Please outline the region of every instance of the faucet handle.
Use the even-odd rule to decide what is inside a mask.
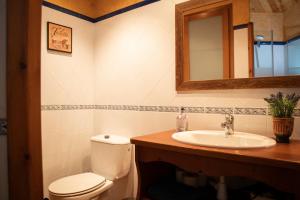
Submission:
[[[234,116],[230,113],[225,113],[225,118],[227,123],[228,122],[232,123],[234,119]]]
[[[226,124],[228,123],[224,122],[222,124],[221,122],[221,127],[224,128],[228,125]]]
[[[223,128],[226,128],[225,133],[226,137],[227,135],[231,135],[234,134],[234,116],[230,113],[226,113],[225,116],[225,122],[221,124],[222,129]]]

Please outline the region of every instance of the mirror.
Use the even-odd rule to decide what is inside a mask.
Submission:
[[[256,88],[295,87],[300,86],[300,42],[300,19],[300,0],[234,0],[230,1],[224,0],[207,0],[203,1],[195,0],[191,0],[176,5],[176,91],[211,89]]]
[[[250,19],[253,23],[254,27],[254,77],[284,76],[295,75],[300,75],[300,1],[296,0],[284,0],[280,1],[272,0],[267,1],[263,0],[250,0],[250,7],[251,11]]]
[[[184,67],[183,75],[184,81],[197,81],[204,80],[227,79],[233,77],[232,62],[231,56],[233,28],[232,27],[232,8],[231,3],[227,5],[222,5],[209,8],[205,7],[197,12],[183,15],[183,35],[182,39],[183,47],[183,69]]]
[[[229,28],[232,27],[230,16],[231,7],[225,6],[213,10],[201,12],[193,15],[189,15],[185,17],[186,24],[185,29],[186,46],[188,46],[187,52],[189,56],[186,63],[188,70],[186,79],[191,81],[223,79],[230,78],[230,56],[228,50],[230,47],[230,37],[232,30]]]

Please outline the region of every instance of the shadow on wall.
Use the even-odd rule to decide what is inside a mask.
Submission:
[[[51,50],[47,50],[47,53],[55,55],[65,56],[68,57],[72,57],[72,53],[68,53],[62,52]]]

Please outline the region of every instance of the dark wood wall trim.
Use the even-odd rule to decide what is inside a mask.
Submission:
[[[10,200],[38,200],[43,198],[42,161],[41,135],[40,82],[41,22],[41,0],[9,0],[7,3],[7,110],[8,132],[8,154],[9,176],[9,192]]]
[[[271,77],[249,78],[232,79],[222,80],[218,80],[198,81],[194,81],[184,82],[179,89],[183,92],[186,91],[205,90],[216,89],[234,89],[267,88],[295,88],[300,87],[300,77],[298,76],[280,76],[276,77]]]
[[[243,28],[248,28],[248,24],[240,24],[242,25],[237,25],[233,27],[234,30],[245,29]]]
[[[254,78],[254,27],[252,22],[248,24],[248,57],[249,73],[249,78]]]

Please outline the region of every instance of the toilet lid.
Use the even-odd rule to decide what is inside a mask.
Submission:
[[[62,178],[55,181],[51,184],[50,183],[49,190],[50,192],[59,195],[76,195],[80,193],[85,193],[98,188],[102,186],[105,182],[105,178],[96,174],[92,173],[81,173],[83,174],[79,174]]]

